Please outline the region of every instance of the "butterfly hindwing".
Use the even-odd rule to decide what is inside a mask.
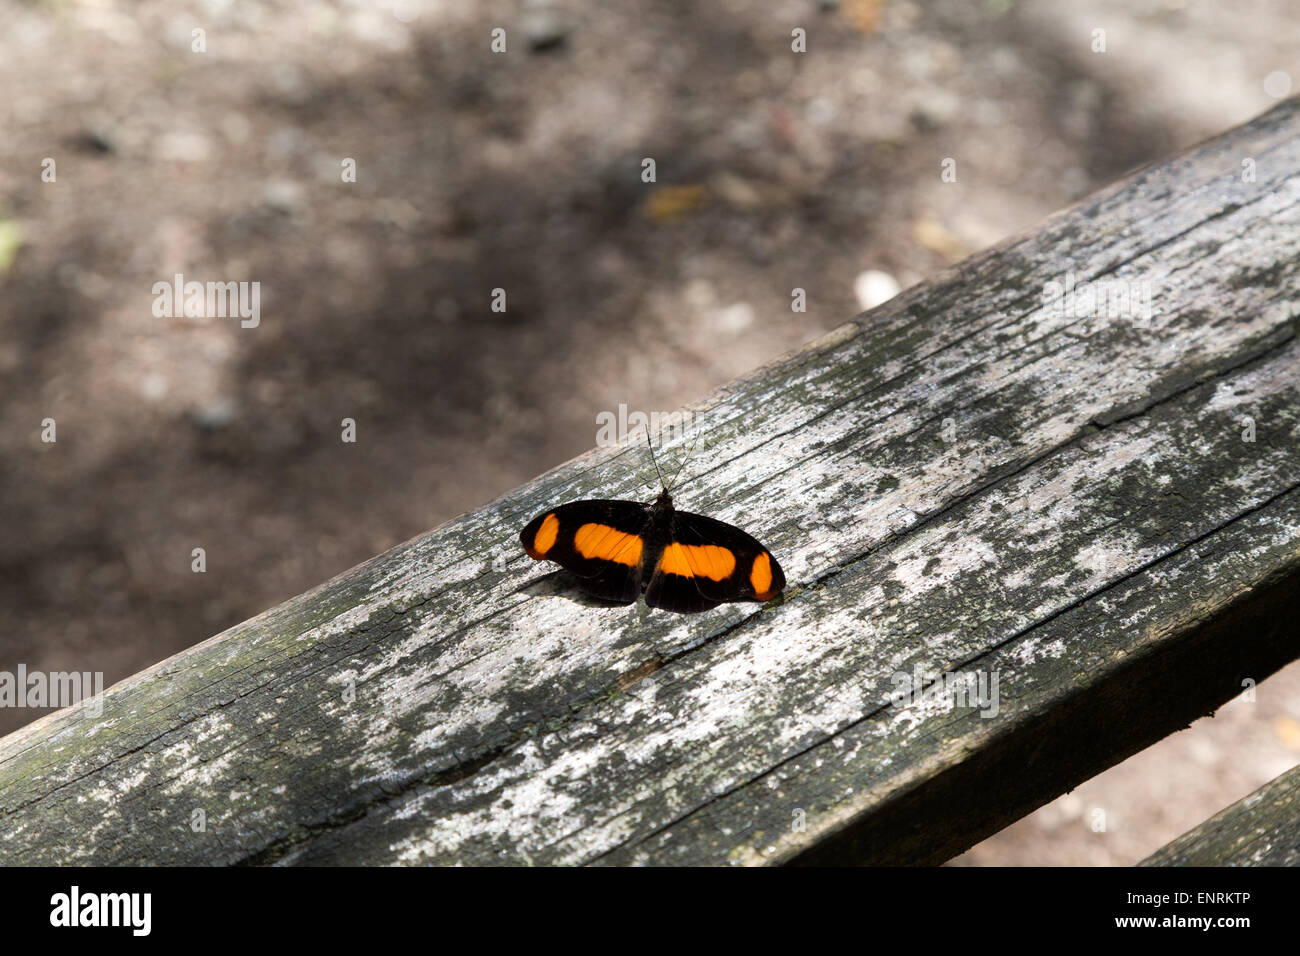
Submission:
[[[623,604],[634,603],[641,592],[641,567],[650,517],[647,506],[636,502],[606,499],[592,499],[562,505],[538,515],[520,533],[521,542],[531,558],[555,561],[573,574],[582,590],[597,598]]]
[[[670,535],[650,577],[645,596],[647,605],[681,613],[704,611],[723,603],[744,600],[769,601],[784,588],[784,575],[775,558],[755,539],[740,529],[715,519],[677,510],[673,515]]]

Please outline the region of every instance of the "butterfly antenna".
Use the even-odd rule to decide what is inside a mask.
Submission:
[[[686,455],[679,466],[673,477],[672,483],[669,487],[669,490],[676,485],[677,480],[692,455],[698,439],[698,431],[696,435],[692,440],[692,443]]]
[[[653,446],[650,440],[648,425],[645,431],[646,440],[655,469],[661,485],[665,491],[668,490],[668,487],[664,482],[662,473],[658,467],[654,453]]]

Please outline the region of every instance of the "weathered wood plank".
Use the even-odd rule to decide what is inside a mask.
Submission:
[[[1287,772],[1160,849],[1141,862],[1139,866],[1300,866],[1300,766]]]
[[[651,470],[639,446],[595,452],[109,690],[102,718],[63,711],[0,741],[0,851],[7,862],[465,862],[469,863],[939,861],[1215,706],[1300,654],[1300,637],[1281,610],[1300,596],[1300,345],[1296,338],[1300,257],[1300,106],[1291,100],[1248,125],[1104,191],[1043,225],[910,291],[801,352],[728,387],[691,409],[704,452],[687,471],[677,505],[744,525],[779,554],[791,585],[777,605],[727,607],[695,618],[594,606],[521,554],[516,530],[546,504],[591,495],[641,498]],[[1043,287],[1069,274],[1149,285],[1156,312],[1148,324],[1106,314],[1079,318],[1044,305]],[[996,717],[937,701],[891,702],[896,673],[996,672],[1001,696]],[[1239,181],[1244,158],[1255,160],[1257,181]],[[1245,416],[1254,420],[1257,441],[1242,441]],[[189,826],[201,808],[206,831]]]

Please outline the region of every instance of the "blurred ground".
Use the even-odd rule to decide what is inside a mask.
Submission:
[[[843,2],[450,2],[0,1],[0,395],[0,668],[102,670],[111,683],[487,500],[593,445],[600,410],[670,410],[838,325],[858,311],[855,277],[879,269],[906,286],[1074,201],[1125,172],[1247,120],[1272,104],[1264,78],[1278,69],[1300,79],[1293,43],[1300,12],[1286,3]],[[1260,688],[1260,699],[1166,741],[967,854],[962,862],[1129,862],[1296,762],[1296,668]],[[155,319],[151,286],[179,272],[191,279],[260,281],[262,325],[242,330],[236,320]],[[1101,840],[1068,808],[1121,807],[1122,828]],[[0,710],[0,733],[36,717],[34,710]],[[1174,769],[1199,770],[1196,784],[1168,789]],[[640,183],[641,158],[657,160],[658,184]],[[339,442],[341,418],[357,420],[358,443]],[[507,29],[507,53],[489,51],[491,28]],[[790,312],[792,288],[808,290],[808,312]],[[792,28],[807,30],[808,53],[791,53]],[[958,182],[939,181],[943,158],[957,159]],[[190,572],[192,548],[206,549],[207,573]],[[39,441],[44,418],[57,420],[57,444]],[[508,312],[489,311],[495,287],[507,289]],[[357,182],[340,181],[343,158],[357,160]],[[40,181],[45,157],[57,160],[57,182]],[[1178,747],[1216,749],[1201,766]],[[1106,53],[1090,50],[1096,28],[1106,30]],[[205,30],[206,52],[191,51],[194,28]]]

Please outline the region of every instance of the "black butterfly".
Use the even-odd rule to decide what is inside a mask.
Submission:
[[[525,550],[533,559],[554,561],[576,576],[579,588],[597,598],[628,605],[643,595],[648,606],[683,613],[702,612],[723,603],[746,600],[769,601],[783,590],[786,579],[775,557],[753,537],[736,527],[708,517],[675,510],[667,483],[653,504],[607,499],[584,500],[561,505],[536,516],[519,534]]]

